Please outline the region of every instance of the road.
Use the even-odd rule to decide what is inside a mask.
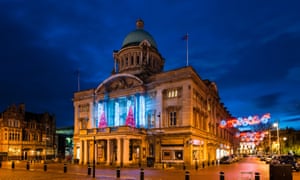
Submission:
[[[209,180],[220,180],[220,172],[224,172],[224,180],[241,180],[248,179],[254,180],[254,173],[257,172],[260,176],[260,180],[269,180],[269,166],[263,161],[259,161],[259,159],[254,157],[248,157],[239,162],[227,165],[218,165],[201,168],[197,170],[193,169],[176,169],[170,168],[164,169],[144,168],[144,180],[185,180],[188,171],[190,180],[196,180],[200,179]],[[16,161],[14,170],[12,167],[11,162],[2,162],[2,166],[0,169],[0,179],[11,180],[42,180],[51,179],[55,180],[57,179],[72,180],[91,179],[112,180],[116,179],[117,172],[115,168],[106,168],[97,166],[95,172],[95,178],[91,177],[93,173],[91,169],[91,175],[88,175],[88,170],[87,166],[81,165],[67,164],[66,171],[64,173],[64,164],[56,163],[47,164],[47,171],[44,171],[44,165],[40,163],[30,163],[30,169],[27,171],[27,164],[23,161]],[[141,170],[137,168],[120,168],[120,180],[140,180]],[[293,172],[293,180],[300,180],[300,172]]]

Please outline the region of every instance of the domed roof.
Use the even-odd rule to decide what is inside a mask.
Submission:
[[[151,45],[152,46],[157,49],[157,46],[155,41],[151,34],[146,31],[143,29],[144,25],[143,21],[140,18],[138,21],[137,19],[136,25],[137,29],[129,33],[125,38],[122,45],[122,48],[128,46],[133,45],[137,45],[144,40],[148,40]]]

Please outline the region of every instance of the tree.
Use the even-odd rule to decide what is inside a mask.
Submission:
[[[125,122],[127,126],[135,127],[135,122],[133,114],[132,106],[130,106],[128,114],[126,118],[126,122]]]
[[[98,126],[99,128],[103,128],[107,127],[107,123],[106,119],[105,114],[103,111],[100,118],[100,121]]]

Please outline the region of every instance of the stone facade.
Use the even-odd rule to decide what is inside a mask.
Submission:
[[[113,74],[101,83],[96,88],[75,92],[73,100],[74,110],[74,158],[83,164],[89,163],[94,161],[99,164],[121,166],[135,166],[139,165],[160,166],[166,164],[174,166],[179,165],[193,166],[200,163],[214,163],[223,156],[234,153],[238,145],[238,139],[234,138],[235,129],[219,128],[220,121],[232,117],[220,100],[216,84],[208,80],[202,80],[195,70],[190,66],[164,72],[163,67],[165,62],[158,50],[154,39],[149,33],[143,30],[143,20],[137,20],[137,29],[127,35],[120,50],[113,53],[115,65]]]

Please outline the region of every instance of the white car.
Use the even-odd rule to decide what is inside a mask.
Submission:
[[[272,159],[273,159],[271,155],[269,155],[265,157],[265,161],[268,165],[270,163]]]

